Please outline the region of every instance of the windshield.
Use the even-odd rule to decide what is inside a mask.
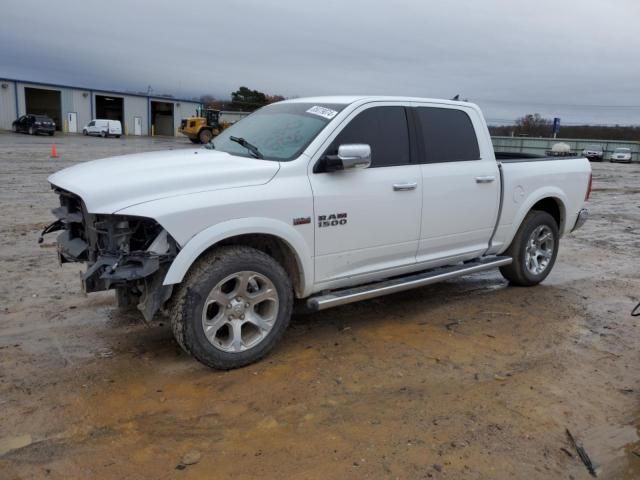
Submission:
[[[598,145],[588,145],[585,149],[585,150],[598,151],[602,150],[602,147]]]
[[[261,108],[224,131],[211,141],[215,149],[239,156],[254,157],[262,156],[265,160],[284,161],[289,161],[299,156],[318,134],[346,105],[342,104],[282,103],[278,103]],[[242,143],[249,144],[259,151],[259,156],[254,153]]]
[[[616,150],[615,148],[615,153],[630,153],[630,149],[628,148],[617,148]]]

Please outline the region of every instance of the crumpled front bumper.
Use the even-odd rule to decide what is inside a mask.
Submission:
[[[571,229],[572,232],[582,227],[588,219],[590,213],[588,209],[585,208],[580,210],[577,217],[575,224],[572,230]]]

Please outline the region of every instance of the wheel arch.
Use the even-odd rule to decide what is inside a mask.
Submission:
[[[313,266],[311,250],[301,234],[282,222],[269,219],[239,219],[222,223],[206,229],[195,236],[186,243],[172,263],[163,282],[164,286],[180,283],[193,264],[214,248],[225,245],[243,245],[258,249],[271,256],[281,264],[290,277],[297,297],[301,298],[307,296],[312,285],[313,273]]]
[[[534,210],[543,211],[550,214],[556,222],[559,231],[563,233],[566,220],[566,208],[563,202],[559,198],[550,196],[537,201],[528,211]]]
[[[546,188],[532,193],[529,197],[528,201],[523,203],[517,212],[509,230],[504,238],[504,243],[498,252],[504,252],[509,248],[522,224],[527,215],[533,210],[538,210],[547,212],[556,220],[560,236],[564,235],[567,221],[567,200],[565,195],[559,188],[554,188],[550,189]]]

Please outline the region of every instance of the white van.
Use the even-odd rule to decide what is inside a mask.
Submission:
[[[114,136],[118,139],[122,134],[122,129],[121,122],[117,120],[98,119],[94,119],[87,124],[83,129],[83,135],[99,135],[103,137]]]

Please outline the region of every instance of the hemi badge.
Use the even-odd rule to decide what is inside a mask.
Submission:
[[[310,224],[311,222],[311,217],[301,217],[299,218],[294,218],[293,221],[293,225],[295,226],[299,225]]]

